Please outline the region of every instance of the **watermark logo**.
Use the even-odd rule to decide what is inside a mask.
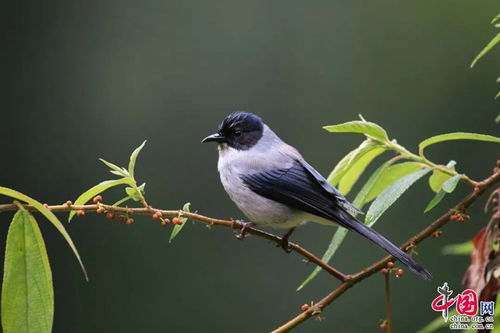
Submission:
[[[484,301],[478,302],[478,297],[476,292],[471,289],[467,289],[453,297],[453,290],[450,289],[446,281],[442,286],[437,287],[438,296],[431,302],[431,307],[435,312],[440,312],[446,323],[450,319],[451,323],[449,329],[493,329],[495,301],[488,302]],[[454,305],[458,315],[454,315],[449,318],[449,310]]]

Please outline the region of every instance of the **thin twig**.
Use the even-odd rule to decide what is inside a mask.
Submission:
[[[332,291],[308,310],[301,313],[292,319],[276,329],[271,333],[278,333],[287,332],[323,309],[330,304],[347,290],[356,284],[378,272],[390,261],[395,260],[391,255],[386,257],[368,266],[352,276]],[[496,169],[494,174],[481,182],[477,182],[473,191],[469,194],[453,208],[444,214],[411,238],[401,246],[401,249],[407,251],[425,239],[432,235],[433,232],[440,229],[453,219],[450,217],[458,212],[464,212],[480,196],[488,189],[500,181],[500,170]]]
[[[65,204],[59,205],[45,205],[48,209],[54,212],[62,212],[82,210],[86,212],[94,212],[100,207],[104,208],[106,212],[128,214],[128,215],[137,214],[146,214],[151,215],[157,212],[161,212],[163,216],[168,216],[173,217],[182,216],[194,221],[204,222],[210,225],[215,225],[227,227],[235,229],[241,229],[244,222],[216,219],[195,213],[185,212],[181,210],[169,210],[157,209],[150,206],[138,208],[133,208],[108,205],[100,203],[89,205],[69,205]],[[314,263],[333,276],[342,282],[347,280],[351,277],[346,275],[323,261],[315,255],[299,245],[289,241],[289,246],[291,249],[305,258],[310,262]],[[255,235],[269,240],[281,247],[281,237],[252,227],[247,229],[246,233]],[[5,211],[14,211],[19,208],[14,204],[0,204],[0,212]],[[30,211],[36,211],[35,207],[26,204],[25,208]]]
[[[390,273],[389,271],[384,275],[385,285],[385,292],[386,312],[386,317],[387,327],[386,332],[388,333],[392,333],[392,327],[393,323],[392,319],[391,300],[391,292],[390,277]]]
[[[319,314],[322,310],[354,285],[371,276],[382,269],[389,261],[394,260],[393,256],[388,256],[370,265],[353,275],[347,275],[337,270],[297,244],[289,243],[291,249],[316,264],[341,281],[341,284],[322,299],[307,310],[301,313],[272,332],[276,333],[287,332],[309,318]],[[150,206],[139,208],[133,208],[107,205],[99,203],[94,205],[47,205],[46,207],[54,212],[62,212],[74,210],[82,210],[88,212],[94,212],[102,206],[107,212],[127,214],[152,214],[156,212],[161,212],[163,216],[182,216],[192,220],[206,223],[210,225],[217,225],[232,228],[240,229],[244,226],[242,222],[217,219],[195,213],[185,212],[181,210],[167,210],[157,209]],[[407,251],[415,246],[423,240],[452,220],[451,216],[459,212],[463,212],[481,195],[489,188],[500,181],[500,170],[496,169],[494,174],[480,182],[475,182],[474,190],[453,208],[416,234],[401,246],[403,250]],[[253,228],[248,228],[247,233],[262,237],[272,241],[281,246],[281,237]],[[0,211],[14,211],[19,208],[14,204],[1,204]],[[25,208],[30,211],[37,211],[33,206],[26,205]]]

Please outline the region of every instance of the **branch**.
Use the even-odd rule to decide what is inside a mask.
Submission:
[[[335,269],[298,244],[290,242],[289,247],[294,251],[320,267],[342,282],[340,285],[318,302],[272,332],[273,333],[287,332],[309,318],[318,314],[327,306],[351,287],[379,271],[390,261],[394,260],[393,256],[388,256],[352,275],[347,275]],[[103,208],[105,212],[116,213],[127,215],[138,214],[152,215],[160,211],[162,216],[178,217],[182,216],[194,221],[206,223],[208,227],[215,225],[236,229],[240,229],[244,226],[244,222],[229,220],[216,219],[195,213],[185,212],[181,210],[169,210],[157,209],[150,206],[138,208],[133,208],[108,205],[100,203],[89,205],[74,205],[69,202],[61,205],[46,205],[47,208],[54,212],[82,211],[87,212],[96,212],[99,208]],[[500,169],[495,168],[494,174],[480,182],[476,182],[474,190],[454,207],[411,238],[400,247],[407,252],[423,240],[452,220],[452,216],[463,212],[489,188],[500,181]],[[252,227],[246,229],[246,232],[269,240],[280,246],[282,238],[273,234]],[[19,208],[14,204],[0,204],[0,211],[15,211]],[[33,206],[25,205],[26,210],[37,211]]]
[[[160,211],[162,216],[177,217],[185,217],[193,221],[204,222],[209,227],[213,225],[228,227],[234,229],[242,229],[244,222],[233,220],[228,220],[216,219],[195,213],[185,212],[181,210],[169,210],[157,209],[150,206],[138,208],[132,208],[108,205],[100,203],[89,205],[74,205],[68,204],[56,205],[44,205],[50,210],[54,212],[82,211],[87,212],[96,212],[100,207],[104,208],[105,212],[126,214],[124,215],[143,214],[151,215]],[[300,255],[307,259],[307,261],[314,263],[333,276],[342,282],[346,281],[351,277],[344,274],[328,264],[324,262],[319,258],[298,244],[289,241],[289,247]],[[273,234],[251,227],[251,228],[246,227],[246,234],[252,234],[269,240],[280,246],[282,238]],[[20,209],[14,204],[0,204],[0,212],[5,211],[14,211]],[[30,211],[37,211],[33,206],[27,205],[24,207]]]
[[[341,284],[322,299],[308,309],[273,331],[271,333],[278,333],[287,332],[309,318],[320,313],[324,308],[330,304],[347,290],[356,284],[378,272],[385,267],[388,262],[394,260],[393,256],[388,256],[368,266],[352,276]],[[462,213],[484,193],[488,189],[500,181],[500,169],[495,168],[494,173],[489,177],[481,182],[477,182],[473,191],[469,194],[453,208],[416,234],[401,246],[401,249],[407,251],[414,247],[419,243],[430,236],[436,231],[441,228],[449,222],[453,220],[452,216],[458,213]]]

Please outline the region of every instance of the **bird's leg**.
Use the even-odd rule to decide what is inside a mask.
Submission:
[[[255,224],[252,222],[246,222],[238,220],[233,221],[236,222],[242,227],[239,230],[239,232],[235,233],[236,238],[242,240],[245,238],[248,228],[252,227]]]
[[[291,235],[295,229],[295,227],[292,227],[282,236],[280,245],[284,251],[288,253],[292,252],[292,248],[289,245],[289,240]]]

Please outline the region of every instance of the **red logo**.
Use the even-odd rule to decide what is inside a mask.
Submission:
[[[434,311],[441,312],[444,319],[447,320],[448,318],[448,309],[455,304],[456,311],[461,315],[474,316],[478,313],[478,300],[477,293],[471,289],[467,289],[453,298],[450,297],[454,291],[449,289],[448,284],[445,282],[442,286],[437,288],[437,290],[440,295],[438,296],[432,301],[431,306]]]

